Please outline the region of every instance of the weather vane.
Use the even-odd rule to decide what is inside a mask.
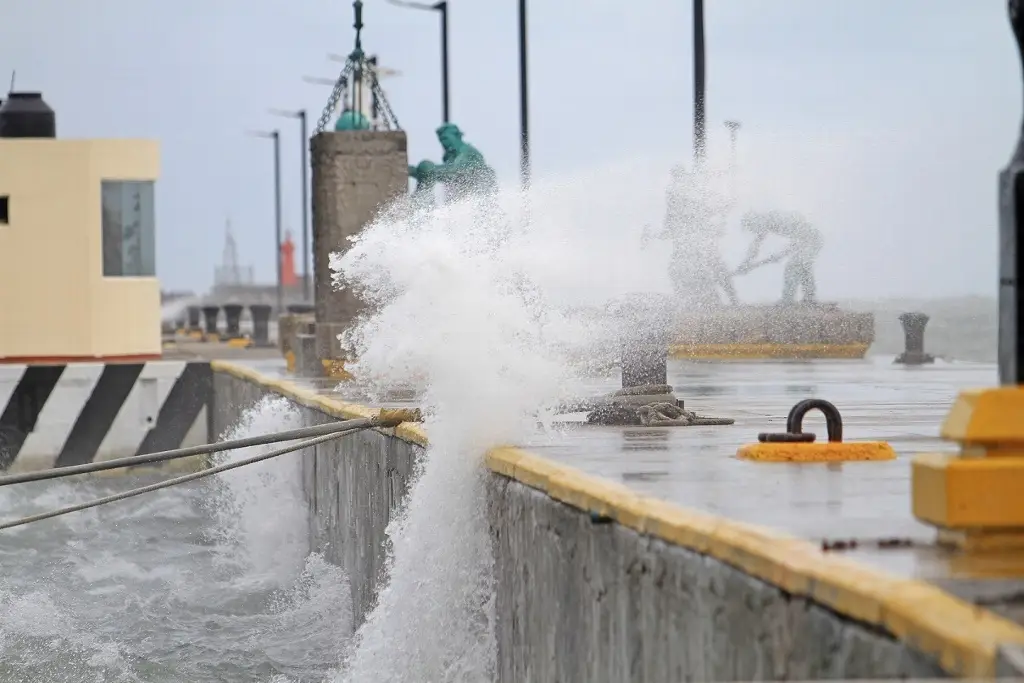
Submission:
[[[369,98],[374,121],[379,123],[384,130],[400,130],[399,123],[388,102],[378,79],[376,59],[367,57],[362,48],[361,33],[363,27],[362,14],[363,4],[362,0],[353,0],[355,41],[354,48],[346,60],[345,65],[335,84],[327,104],[317,124],[316,133],[323,132],[340,103],[342,112],[339,118],[338,129],[366,130],[371,128],[371,122],[364,113],[367,98]]]

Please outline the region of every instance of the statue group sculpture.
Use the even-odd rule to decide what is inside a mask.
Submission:
[[[725,228],[725,220],[735,201],[714,193],[705,181],[707,176],[689,174],[680,166],[672,171],[672,179],[668,192],[664,228],[657,237],[672,240],[673,248],[669,273],[677,297],[688,306],[704,307],[721,305],[720,289],[724,292],[729,303],[735,305],[740,304],[732,278],[747,274],[761,267],[785,260],[783,293],[780,303],[784,305],[796,304],[799,291],[804,303],[815,303],[816,285],[812,266],[822,247],[821,234],[800,213],[786,211],[748,212],[741,218],[741,226],[753,236],[747,255],[737,268],[729,269],[717,246]],[[789,243],[782,251],[757,261],[765,240],[773,235],[785,238]]]

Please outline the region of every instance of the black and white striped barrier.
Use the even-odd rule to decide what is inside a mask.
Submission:
[[[209,362],[152,361],[141,363],[78,363],[59,365],[0,365],[0,471],[30,471],[85,463],[207,443],[212,436],[209,424],[212,378]]]

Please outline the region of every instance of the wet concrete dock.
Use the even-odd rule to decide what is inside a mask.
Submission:
[[[706,416],[735,418],[735,425],[712,427],[603,427],[564,422],[519,444],[534,453],[597,476],[621,483],[642,494],[739,521],[765,526],[820,544],[834,552],[905,577],[930,581],[955,594],[1024,623],[1024,610],[1013,597],[1024,590],[1024,554],[970,557],[934,546],[934,530],[915,521],[910,510],[910,458],[918,452],[955,450],[955,445],[938,439],[939,428],[959,390],[996,384],[997,372],[993,364],[945,363],[915,367],[894,365],[890,356],[856,361],[701,362],[669,361],[669,381],[688,408]],[[845,441],[887,440],[899,454],[895,461],[832,464],[751,462],[736,458],[736,450],[764,431],[784,431],[786,414],[797,401],[815,396],[833,402],[843,414]],[[368,402],[355,385],[341,385],[329,380],[293,380],[298,384],[349,402]],[[582,382],[581,394],[599,395],[619,388],[618,373]],[[282,360],[249,358],[245,364],[269,376],[287,377]],[[817,413],[810,413],[803,427],[824,437],[824,419]]]

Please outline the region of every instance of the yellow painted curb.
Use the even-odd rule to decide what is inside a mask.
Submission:
[[[516,448],[504,447],[489,450],[484,461],[491,471],[517,481],[577,509],[607,517],[635,531],[708,555],[769,583],[790,594],[805,597],[848,618],[880,628],[921,653],[932,656],[948,674],[960,677],[993,678],[997,651],[999,645],[1024,645],[1024,627],[948,594],[931,584],[901,577],[824,552],[811,543],[767,528],[743,523],[639,495],[623,485],[595,477]],[[287,380],[265,377],[255,370],[223,361],[211,361],[212,368],[269,389],[306,406],[343,419],[373,415],[372,409],[318,395]],[[418,425],[404,425],[397,430],[399,437],[426,446],[426,434]]]
[[[840,344],[779,344],[778,343],[760,343],[708,344],[673,344],[669,346],[668,353],[669,357],[675,359],[736,360],[788,359],[863,359],[870,345],[866,343]]]
[[[742,459],[765,462],[793,462],[816,463],[866,461],[888,461],[896,458],[896,453],[887,442],[859,442],[783,443],[773,442],[743,445],[737,452],[737,457]]]
[[[319,411],[342,420],[375,417],[379,412],[362,405],[343,401],[319,394],[313,390],[299,386],[289,379],[267,377],[256,370],[245,366],[225,361],[214,360],[209,363],[213,372],[221,372],[269,389],[299,404]],[[395,428],[381,428],[380,431],[422,446],[426,446],[427,440],[426,434],[418,424],[404,423]]]

